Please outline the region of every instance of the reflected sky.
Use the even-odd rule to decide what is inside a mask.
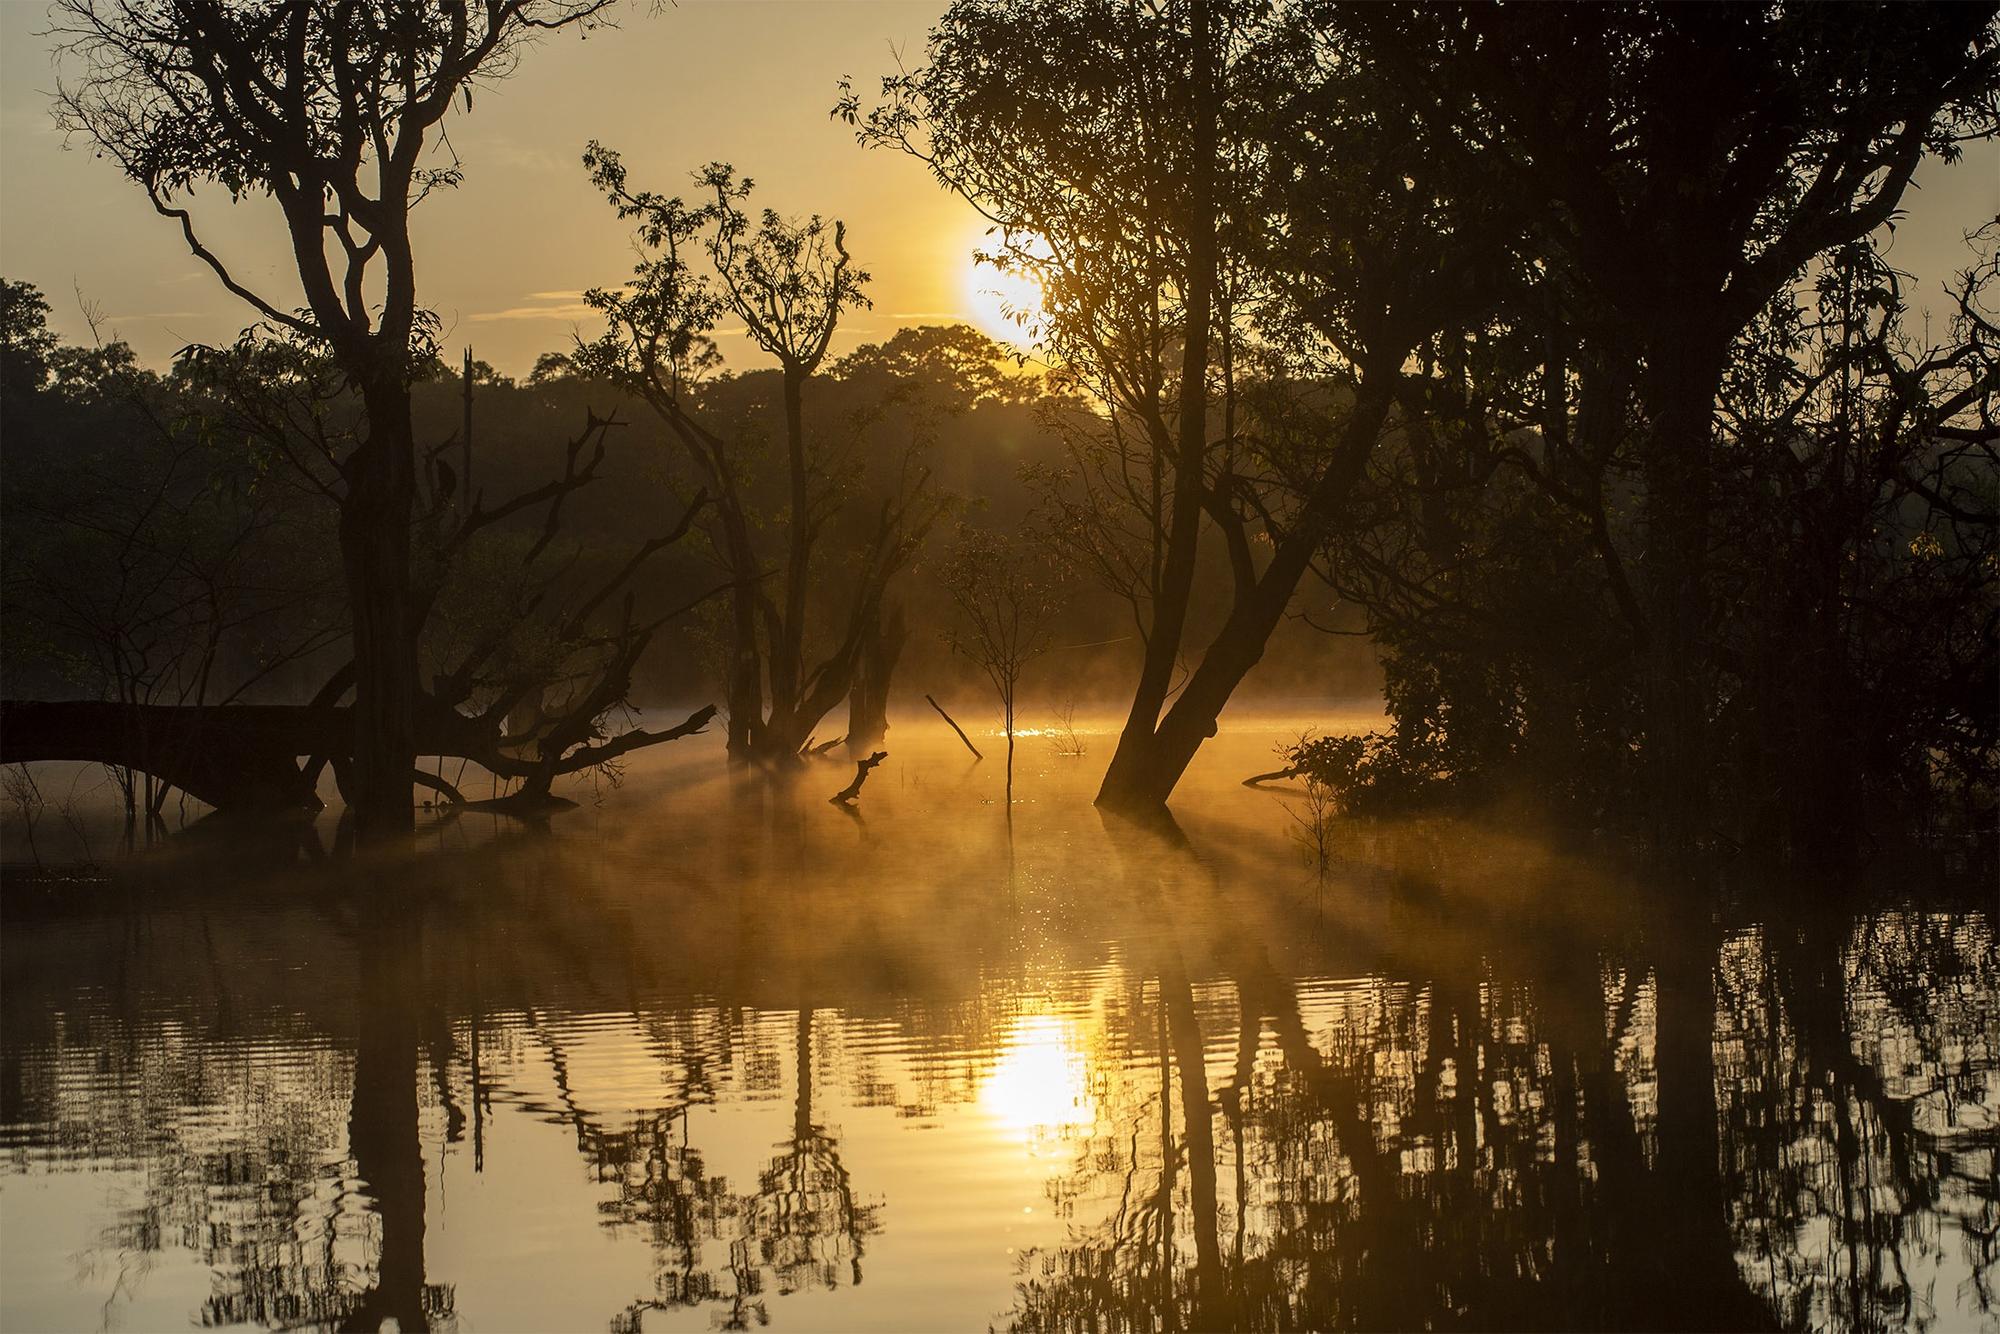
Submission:
[[[1720,1327],[1954,1330],[1993,1327],[2000,1097],[2000,949],[1986,905],[1931,894],[1936,874],[1912,863],[1888,889],[1733,885],[1721,911],[1696,910],[1597,851],[1441,821],[1342,827],[1325,877],[1303,859],[1284,795],[1237,785],[1265,764],[1280,729],[1226,733],[1201,759],[1173,829],[1105,822],[1087,804],[1106,744],[1075,760],[1026,744],[1010,837],[996,766],[898,735],[853,815],[825,803],[847,766],[815,768],[793,793],[729,778],[709,752],[677,750],[540,831],[477,816],[433,825],[410,856],[356,862],[330,830],[180,837],[125,855],[99,830],[89,873],[35,871],[10,836],[0,995],[0,1327],[152,1330],[197,1325],[398,1329]]]

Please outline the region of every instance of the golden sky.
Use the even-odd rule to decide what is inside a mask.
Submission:
[[[850,129],[828,118],[843,74],[869,89],[904,51],[914,59],[945,0],[698,0],[673,7],[626,6],[615,30],[553,36],[527,52],[513,78],[475,94],[473,113],[446,122],[467,174],[462,187],[430,198],[416,213],[420,298],[440,312],[452,352],[466,343],[504,372],[523,374],[540,351],[567,348],[573,325],[596,328],[579,298],[585,288],[622,282],[633,263],[627,231],[590,186],[579,157],[593,136],[622,151],[637,186],[679,191],[691,171],[712,160],[729,161],[758,182],[757,203],[846,219],[856,260],[874,274],[875,310],[850,316],[840,347],[873,340],[905,325],[969,316],[968,256],[983,234],[973,211],[936,188],[916,162],[855,146]],[[49,118],[47,92],[54,84],[40,3],[0,0],[0,272],[41,286],[54,308],[52,324],[69,338],[87,335],[74,289],[102,308],[108,324],[150,364],[162,364],[182,345],[228,339],[251,317],[184,248],[175,225],[154,215],[140,191],[80,143],[65,152]],[[232,208],[218,189],[196,196],[197,224],[241,278],[284,307],[298,299],[276,206],[263,199]],[[750,363],[724,336],[722,350],[732,365]]]
[[[680,190],[688,172],[712,160],[729,161],[759,182],[758,200],[788,213],[817,212],[846,219],[856,260],[874,274],[875,310],[850,317],[837,351],[911,324],[975,317],[969,256],[983,232],[972,210],[939,191],[913,160],[857,148],[848,129],[827,117],[844,74],[866,91],[903,56],[918,64],[925,34],[946,0],[684,0],[674,7],[628,6],[616,30],[553,37],[528,52],[511,80],[476,94],[473,114],[453,117],[447,129],[468,173],[461,189],[432,197],[417,213],[420,297],[441,313],[451,358],[466,342],[503,372],[523,374],[540,351],[566,349],[575,325],[594,331],[580,291],[622,281],[632,264],[626,231],[591,189],[578,158],[593,136],[622,151],[638,186]],[[126,338],[148,364],[161,365],[183,344],[227,340],[251,318],[186,251],[173,224],[152,214],[139,190],[80,144],[65,152],[47,110],[54,79],[38,0],[0,0],[0,273],[44,289],[59,333],[87,337],[76,291],[103,311],[106,335]],[[2000,149],[1984,144],[1956,168],[1928,167],[1906,204],[1893,258],[1932,291],[1962,260],[1961,235],[2000,214]],[[204,235],[240,276],[282,306],[298,297],[274,204],[260,200],[231,208],[218,189],[195,200]],[[721,345],[731,365],[755,365],[727,335]]]

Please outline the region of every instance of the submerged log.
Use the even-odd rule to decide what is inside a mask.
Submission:
[[[107,764],[149,773],[220,810],[273,811],[320,808],[322,804],[299,768],[298,757],[314,754],[345,757],[352,752],[354,724],[347,708],[304,705],[234,705],[211,708],[125,704],[103,701],[0,701],[0,764],[70,761]]]
[[[264,812],[322,809],[316,789],[322,766],[330,760],[338,776],[352,759],[356,732],[352,708],[330,704],[189,706],[123,704],[110,701],[7,701],[0,701],[0,764],[64,761],[106,764],[148,773],[221,811]],[[552,778],[618,758],[636,749],[700,732],[714,714],[713,706],[700,709],[679,725],[656,733],[636,728],[608,739],[567,747],[557,760],[525,760],[505,754],[498,728],[436,705],[418,711],[415,728],[417,753],[470,760],[506,777],[520,778],[538,795],[522,798],[515,805],[559,808],[562,799],[547,795]],[[417,771],[411,781],[441,792],[455,803],[463,800],[434,776]]]

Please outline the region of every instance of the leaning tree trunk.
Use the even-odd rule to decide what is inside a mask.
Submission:
[[[1190,17],[1196,49],[1189,183],[1186,324],[1180,378],[1172,512],[1154,615],[1134,700],[1098,794],[1097,803],[1111,808],[1155,804],[1146,797],[1157,761],[1155,736],[1181,647],[1194,580],[1207,448],[1208,381],[1212,307],[1217,278],[1217,247],[1214,195],[1216,57],[1206,0],[1195,0]]]
[[[369,435],[346,465],[348,491],[340,513],[339,536],[351,612],[355,668],[355,739],[349,774],[357,830],[366,836],[407,831],[414,825],[410,778],[415,766],[415,716],[418,681],[416,621],[412,595],[410,559],[414,493],[413,446],[409,391],[398,370],[364,383]]]
[[[1129,750],[1133,761],[1122,770],[1115,759],[1095,801],[1100,807],[1137,814],[1162,809],[1204,741],[1216,734],[1221,712],[1236,689],[1259,661],[1330,523],[1357,484],[1393,402],[1393,391],[1384,384],[1395,372],[1378,369],[1364,380],[1363,390],[1349,414],[1334,457],[1310,494],[1295,531],[1280,540],[1273,558],[1255,584],[1238,595],[1225,622],[1203,654],[1202,661],[1158,726],[1136,736],[1129,727],[1120,740],[1121,753]]]

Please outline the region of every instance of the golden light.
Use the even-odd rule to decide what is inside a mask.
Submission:
[[[1043,314],[1043,284],[1034,273],[1022,267],[1002,267],[970,259],[965,275],[966,303],[976,325],[995,341],[1025,348],[1032,345]],[[1047,248],[1037,240],[1020,247],[1031,253],[1040,253]]]
[[[1095,1124],[1096,1106],[1090,1088],[1086,1059],[1074,1025],[1053,1014],[1017,1019],[1009,1033],[1000,1056],[978,1090],[978,1104],[992,1119],[1030,1141]]]

